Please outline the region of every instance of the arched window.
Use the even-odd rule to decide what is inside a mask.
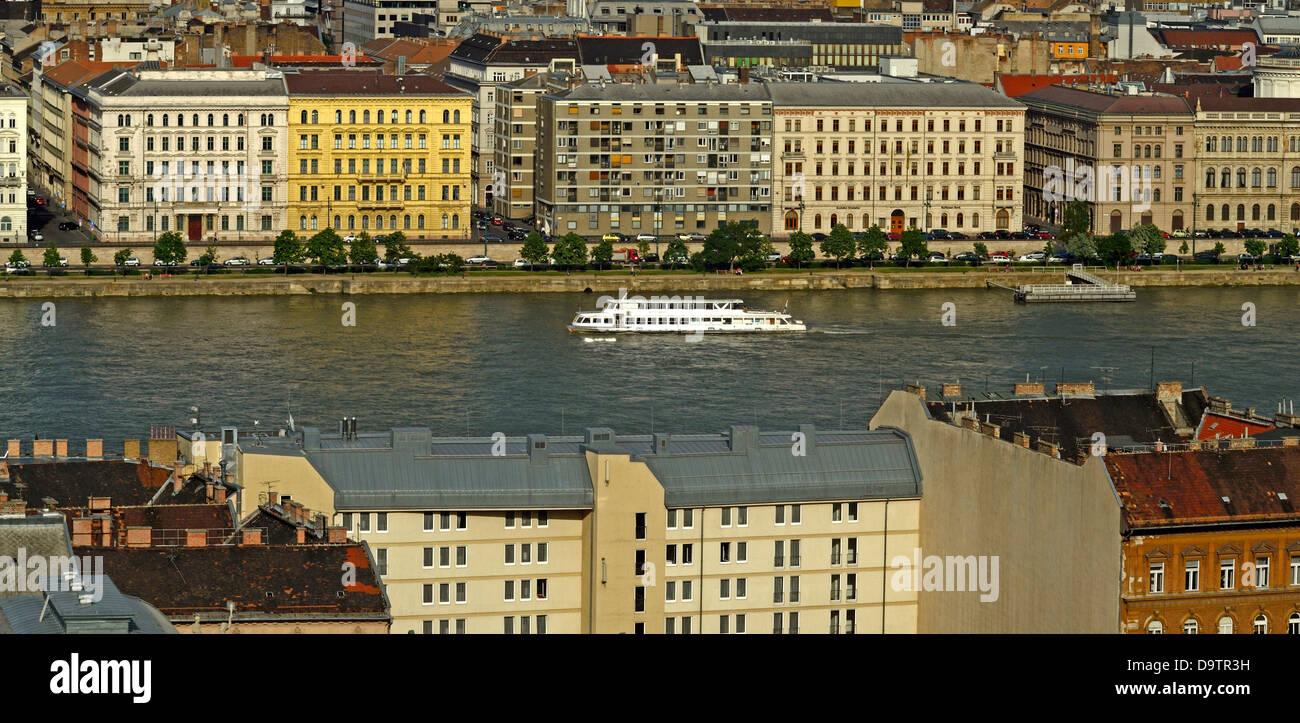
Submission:
[[[336,117],[335,124],[342,124],[342,110],[336,110]]]
[[[948,224],[948,220],[949,218],[947,213],[942,213],[940,217],[940,228],[947,228]]]
[[[0,217],[0,231],[12,231],[12,220],[10,216]]]
[[[956,214],[956,228],[963,228],[964,218],[964,214],[960,212]],[[976,226],[972,225],[972,229]]]
[[[419,123],[426,123],[426,110],[420,110],[418,115]]]
[[[1274,221],[1276,217],[1276,208],[1274,204],[1270,203],[1267,208],[1266,220],[1270,221]]]
[[[1246,168],[1237,168],[1237,188],[1246,188]]]
[[[307,217],[304,215],[300,217],[300,230],[307,230]]]
[[[208,127],[214,127],[214,114],[209,113],[207,117],[207,123]]]
[[[1234,624],[1232,619],[1227,616],[1222,616],[1218,622],[1218,634],[1232,634],[1234,631]]]
[[[370,124],[370,110],[363,110],[362,116],[362,120],[364,124]]]
[[[1288,634],[1300,635],[1300,612],[1295,612],[1290,615],[1288,621]]]
[[[318,120],[319,116],[318,111],[314,110],[311,113],[311,124],[318,124]]]
[[[335,215],[333,219],[333,223],[331,227],[332,229],[341,228],[341,218],[339,215]]]
[[[833,230],[838,223],[838,218],[837,214],[831,214],[830,219],[830,228]]]
[[[1266,187],[1273,188],[1277,187],[1277,169],[1273,168],[1268,168],[1266,176]]]
[[[391,214],[389,218],[389,228],[395,230],[397,227],[397,218],[395,214]]]
[[[1300,203],[1293,203],[1290,209],[1290,220],[1294,222],[1295,221],[1300,221]]]
[[[383,216],[377,213],[375,220],[375,226],[376,230],[383,230]]]
[[[347,218],[347,230],[355,230],[355,216],[349,215]]]
[[[390,121],[391,124],[397,124],[399,117],[398,111],[395,109],[391,110]]]
[[[1257,188],[1262,185],[1262,172],[1260,168],[1254,168],[1251,172],[1251,186]]]
[[[449,219],[448,214],[443,213],[441,221],[442,223],[441,228],[444,230],[448,229]]]
[[[356,110],[349,110],[349,119],[348,121],[351,125],[356,123]]]
[[[227,113],[222,115],[222,123],[223,127],[227,127],[230,125],[229,120],[229,114]]]
[[[365,215],[361,215],[361,227],[364,231],[369,229],[369,217]]]
[[[318,229],[318,220],[317,216],[313,215],[310,219],[310,229],[314,231]]]
[[[300,122],[303,124],[307,124],[308,120],[308,111],[304,109],[301,111]]]
[[[413,114],[411,110],[407,110],[405,113],[405,124],[412,124]]]
[[[821,214],[816,214],[814,218],[814,230],[820,230],[822,225],[822,218]]]
[[[996,221],[996,228],[1000,230],[1004,230],[1009,228],[1009,212],[1005,209],[999,209],[996,213],[995,219]]]
[[[1258,614],[1253,621],[1253,630],[1254,634],[1268,634],[1268,622],[1266,616],[1262,614]]]
[[[196,113],[192,115],[192,126],[197,127],[200,125],[199,120],[199,115]]]
[[[1173,212],[1171,219],[1171,230],[1182,230],[1184,226],[1184,220],[1183,213],[1180,209]]]
[[[406,231],[411,229],[411,218],[409,214],[404,216],[403,221],[403,227]]]
[[[1238,204],[1237,209],[1237,220],[1240,221],[1245,220],[1245,208],[1244,204]]]
[[[1215,187],[1216,172],[1214,168],[1208,168],[1206,171],[1205,186],[1207,189],[1211,189]]]
[[[163,127],[169,127],[169,116],[166,114],[162,114],[161,119]]]
[[[1231,188],[1231,170],[1228,168],[1222,168],[1220,176],[1220,187],[1225,188]]]
[[[1211,221],[1215,220],[1215,208],[1213,204],[1208,204],[1206,208],[1206,220]],[[1300,203],[1296,205],[1300,208]]]
[[[1122,215],[1119,210],[1113,210],[1110,215],[1110,234],[1118,233],[1123,230]]]
[[[375,114],[377,124],[383,124],[385,115],[383,111],[379,109]]]
[[[798,213],[792,210],[786,212],[784,219],[784,229],[788,231],[793,231],[798,229]],[[1300,204],[1295,204],[1294,209],[1300,209]]]
[[[1163,626],[1161,622],[1157,620],[1152,620],[1147,627],[1147,634],[1163,634]]]
[[[443,123],[450,123],[450,110],[443,110]]]
[[[244,127],[245,123],[244,115],[242,113],[237,115],[237,126]]]
[[[461,121],[461,111],[457,109],[453,113],[453,123],[459,124]]]
[[[422,213],[417,216],[417,230],[421,230],[425,228],[424,217]]]
[[[1190,618],[1183,623],[1183,633],[1191,635],[1198,634],[1198,622],[1194,619]]]
[[[1293,168],[1291,172],[1291,184],[1290,184],[1292,188],[1300,188],[1300,166]]]
[[[851,229],[854,227],[854,215],[851,213],[847,215],[846,224],[846,228]]]
[[[154,116],[152,113],[147,115],[146,120],[146,125],[150,127],[154,126]]]
[[[459,218],[458,214],[452,214],[452,230],[459,229]]]

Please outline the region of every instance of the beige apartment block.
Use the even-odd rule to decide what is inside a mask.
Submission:
[[[1026,106],[1024,198],[1026,221],[1058,225],[1062,222],[1066,205],[1076,199],[1088,203],[1094,233],[1104,235],[1126,230],[1147,222],[1169,232],[1192,229],[1196,202],[1196,166],[1197,150],[1193,113],[1184,97],[1149,93],[1134,95],[1052,86],[1019,97]]]
[[[775,118],[774,144],[778,158],[774,166],[772,224],[773,234],[784,238],[796,232],[829,233],[838,223],[857,233],[877,224],[884,232],[899,234],[909,228],[955,230],[969,235],[997,229],[1021,231],[1021,194],[1025,106],[978,85],[964,82],[923,82],[885,78],[880,83],[769,83]]]
[[[918,464],[907,435],[895,430],[822,433],[805,424],[792,434],[737,427],[717,435],[616,435],[609,429],[589,428],[581,437],[470,439],[436,439],[424,428],[398,428],[386,433],[333,436],[308,427],[295,438],[274,438],[237,448],[238,479],[250,495],[266,489],[325,514],[371,548],[391,602],[394,633],[672,633],[809,633],[916,632],[918,595],[888,588],[886,576],[890,555],[918,546],[921,490]]]
[[[672,235],[691,233],[705,234],[729,222],[752,224],[764,233],[770,233],[772,204],[772,102],[763,84],[717,84],[641,83],[588,83],[563,92],[548,93],[541,98],[538,111],[535,190],[538,225],[556,236],[568,233],[598,237],[606,233]]]
[[[1280,230],[1290,234],[1300,231],[1300,98],[1255,98],[1219,97],[1206,94],[1194,99],[1195,125],[1194,148],[1200,170],[1188,185],[1194,185],[1195,228],[1243,231],[1247,229]]]
[[[547,83],[550,73],[538,73],[498,87],[496,91],[494,177],[492,181],[494,188],[492,212],[510,219],[523,219],[534,214],[534,170],[537,142],[537,106],[539,98],[547,89]]]

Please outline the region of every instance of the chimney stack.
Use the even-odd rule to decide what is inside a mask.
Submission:
[[[15,439],[9,439],[7,442],[7,456],[13,458],[21,456],[21,440]]]
[[[186,529],[186,547],[205,547],[207,536],[206,530],[202,529]]]
[[[183,487],[184,479],[183,481],[181,463],[178,461],[173,463],[173,473],[172,477],[173,485],[173,493],[176,494],[180,493]]]
[[[86,457],[90,459],[103,458],[103,439],[88,439],[86,442]]]

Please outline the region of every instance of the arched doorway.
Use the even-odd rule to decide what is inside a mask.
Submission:
[[[1149,225],[1153,223],[1153,214],[1149,212],[1144,212],[1141,217],[1141,223],[1144,225]]]
[[[833,230],[836,225],[838,225],[838,214],[831,214],[830,219],[830,228]]]
[[[904,229],[905,216],[903,210],[896,209],[891,213],[890,220],[890,233],[901,234]]]
[[[1110,217],[1110,234],[1119,233],[1122,229],[1122,215],[1120,211],[1116,210],[1111,212]]]
[[[1172,214],[1171,221],[1171,230],[1174,231],[1182,230],[1184,226],[1183,214],[1181,210],[1177,210]]]
[[[791,210],[786,213],[784,219],[784,228],[788,231],[796,231],[799,227],[799,217],[796,211]]]
[[[1001,209],[996,212],[995,220],[997,230],[1007,230],[1009,227],[1009,213],[1006,209]]]

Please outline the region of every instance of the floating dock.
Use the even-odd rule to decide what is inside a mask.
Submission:
[[[1059,302],[1100,301],[1115,302],[1136,300],[1136,295],[1131,286],[1110,282],[1097,275],[1087,271],[1082,264],[1076,264],[1065,272],[1065,283],[1057,285],[1023,285],[1017,288],[1008,287],[991,281],[986,282],[987,286],[1012,291],[1017,302],[1034,303]]]

